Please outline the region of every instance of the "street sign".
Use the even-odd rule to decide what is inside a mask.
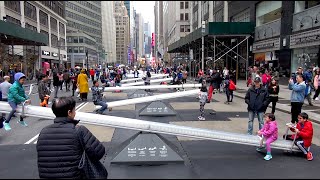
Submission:
[[[110,164],[119,164],[142,165],[155,165],[173,163],[173,162],[178,163],[178,162],[183,163],[184,161],[180,154],[179,156],[178,148],[174,144],[170,142],[159,134],[151,133],[145,133],[139,132],[132,137],[125,141],[125,142],[118,146],[118,149],[116,149]]]

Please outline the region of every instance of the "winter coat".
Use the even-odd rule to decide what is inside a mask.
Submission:
[[[313,135],[313,128],[312,124],[309,120],[304,122],[304,125],[300,124],[302,123],[297,123],[296,127],[300,132],[297,134],[297,138],[299,138],[299,137],[303,139],[304,147],[307,147],[311,146]],[[289,129],[293,132],[295,132],[293,128],[291,128]],[[293,140],[295,135],[294,136],[294,133],[291,137]]]
[[[54,75],[53,78],[53,86],[59,86],[60,84],[59,77],[56,75]]]
[[[19,80],[23,77],[25,77],[26,76],[22,73],[16,73],[14,77],[15,81],[9,89],[8,96],[8,101],[15,102],[17,104],[21,103],[29,99],[29,98],[25,93],[23,86],[19,83]]]
[[[292,84],[294,83],[289,83],[288,87],[289,87],[290,90],[292,90],[291,97],[291,102],[297,102],[304,103],[305,95],[305,93],[306,85],[304,81],[299,84],[298,83]]]
[[[265,138],[267,139],[272,138],[273,141],[277,140],[278,136],[278,126],[276,121],[272,121],[265,123],[263,127],[260,131]]]
[[[84,126],[75,126],[80,121],[72,120],[66,117],[59,117],[54,119],[54,123],[42,129],[38,138],[36,149],[37,149],[37,157],[38,169],[40,178],[50,178],[54,179],[59,178],[67,179],[68,178],[79,179],[83,179],[84,177],[83,173],[78,169],[78,166],[83,153],[83,149],[80,140],[85,147],[86,153],[88,157],[92,161],[98,161],[104,156],[105,152],[105,148],[99,140]]]
[[[104,91],[105,87],[102,87],[102,89],[98,88],[100,87],[93,86],[91,87],[92,95],[92,100],[94,103],[97,102],[102,101],[103,94],[102,94]]]
[[[89,88],[88,79],[87,75],[83,73],[81,73],[78,75],[77,82],[79,86],[80,93],[87,93],[89,92]]]
[[[265,112],[270,102],[269,95],[268,91],[262,86],[256,90],[254,86],[253,84],[253,86],[249,88],[246,94],[245,99],[245,103],[248,104],[248,111]]]
[[[279,85],[270,85],[269,84],[268,89],[270,100],[270,102],[277,102],[278,100],[279,89]],[[272,87],[276,87],[275,89]]]
[[[261,78],[262,78],[262,82],[264,86],[265,85],[268,84],[271,80],[271,76],[268,74],[264,73]]]
[[[49,95],[49,97],[51,93],[49,89],[48,88],[47,84],[43,81],[41,80],[39,83],[38,87],[39,97],[40,99],[44,99],[45,95]]]

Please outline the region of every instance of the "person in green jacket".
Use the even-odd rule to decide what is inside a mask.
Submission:
[[[11,87],[9,88],[8,97],[8,102],[12,109],[5,122],[4,120],[3,124],[6,131],[12,130],[9,123],[11,119],[16,111],[17,105],[23,102],[30,103],[31,103],[31,101],[27,95],[26,95],[22,85],[25,83],[26,77],[23,73],[19,72],[17,73],[16,73],[14,77],[15,81]],[[20,117],[20,121],[17,122],[24,126],[27,126],[26,122],[25,122],[21,116]]]

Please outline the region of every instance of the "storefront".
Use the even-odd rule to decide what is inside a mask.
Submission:
[[[275,38],[267,40],[266,40],[253,43],[254,63],[256,66],[261,67],[274,68],[278,68],[279,66],[280,38]]]
[[[306,69],[313,66],[319,66],[320,64],[320,56],[319,58],[320,50],[320,29],[315,29],[317,30],[312,30],[299,33],[291,35],[290,38],[290,48],[293,49],[292,51],[291,68],[291,72],[295,72],[296,71],[298,67],[303,67],[301,68]]]
[[[49,63],[51,69],[59,68],[60,61],[61,60],[62,64],[60,68],[65,69],[63,68],[68,68],[67,63],[67,58],[63,51],[60,52],[60,60],[59,59],[59,54],[56,52],[43,49],[41,51],[41,64],[43,65],[44,61],[45,62]],[[43,67],[44,66],[40,67],[43,68]]]

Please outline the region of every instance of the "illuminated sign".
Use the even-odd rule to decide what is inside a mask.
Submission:
[[[42,55],[50,56],[50,52],[48,51],[42,51]]]
[[[155,35],[156,34],[152,33],[152,38],[151,43],[153,48],[155,45]]]
[[[59,55],[56,53],[52,53],[53,58],[54,57],[57,57]]]

